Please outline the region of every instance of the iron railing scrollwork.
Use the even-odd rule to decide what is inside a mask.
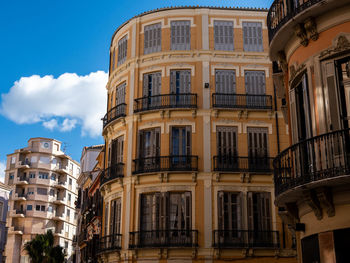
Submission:
[[[182,247],[186,248],[187,247],[191,248],[198,247],[198,231],[196,230],[185,229],[181,230],[175,230],[169,229],[167,230],[156,230],[148,231],[130,232],[130,238],[129,247],[130,249],[143,248],[169,247]]]
[[[239,94],[214,93],[212,95],[212,104],[213,108],[218,108],[241,109],[268,109],[272,110],[272,96],[263,94],[261,95]]]
[[[248,230],[214,230],[214,235],[213,246],[217,248],[279,248],[280,244],[279,239],[279,231],[270,231]]]
[[[245,172],[266,173],[273,173],[273,158],[267,157],[244,157],[225,155],[213,156],[214,167],[214,171],[225,172]]]
[[[134,164],[133,174],[146,173],[152,172],[167,171],[198,171],[198,156],[186,155],[173,155],[171,156],[160,156],[141,158],[133,160]]]
[[[124,163],[115,163],[117,164],[113,164],[102,172],[101,179],[101,185],[107,182],[115,179],[124,177]]]
[[[111,234],[113,235],[109,235],[101,237],[99,241],[99,247],[98,252],[100,253],[105,251],[114,250],[120,250],[121,248],[122,238],[122,234]]]
[[[114,107],[108,111],[105,115],[103,119],[103,128],[108,124],[114,120],[119,118],[121,117],[125,117],[126,115],[126,106],[125,102]]]
[[[135,99],[134,108],[134,113],[140,112],[154,110],[174,108],[197,108],[197,94],[187,93],[183,93],[179,94],[166,94],[144,97]]]
[[[344,175],[350,175],[350,129],[345,129],[324,134],[305,140],[293,145],[282,152],[273,160],[274,170],[274,177],[276,196],[290,189],[312,182]]]
[[[322,1],[323,0],[297,0],[299,1],[291,0],[275,0],[272,4],[269,10],[267,17],[267,22],[269,38],[270,43],[279,29],[295,16],[311,7],[312,6]]]

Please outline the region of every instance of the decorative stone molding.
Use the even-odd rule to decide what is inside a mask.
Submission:
[[[306,31],[309,38],[310,39],[314,41],[316,41],[318,39],[319,35],[317,31],[317,25],[314,19],[315,18],[309,17],[304,23],[304,27]]]
[[[332,193],[330,188],[324,187],[321,192],[318,192],[317,196],[322,206],[326,208],[327,213],[328,217],[332,217],[335,216],[335,210],[334,206]]]
[[[334,55],[338,53],[343,51],[350,50],[350,34],[346,34],[342,33],[337,36],[337,37],[333,39],[332,44],[332,46],[325,50],[321,52],[319,59],[321,60]]]
[[[309,42],[306,31],[303,24],[297,24],[294,28],[294,32],[296,36],[300,39],[300,44],[304,46],[305,47],[307,46]]]
[[[318,199],[315,191],[309,190],[311,191],[307,191],[303,192],[304,199],[305,201],[313,211],[315,215],[318,220],[321,220],[323,217],[322,209],[320,203]]]
[[[288,71],[288,65],[285,52],[282,50],[277,53],[278,63],[284,74],[285,73]]]
[[[276,94],[279,99],[282,99],[286,97],[285,87],[284,82],[284,73],[280,72],[281,73],[273,73],[272,78],[273,76],[273,81],[276,88]]]

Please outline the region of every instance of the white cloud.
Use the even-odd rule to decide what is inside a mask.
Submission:
[[[4,183],[5,179],[5,175],[6,163],[5,161],[0,161],[0,181]]]
[[[43,122],[43,126],[48,129],[52,131],[52,129],[53,131],[56,127],[57,129],[58,123],[56,119],[51,119],[51,120]]]
[[[97,71],[85,76],[79,76],[74,73],[65,73],[55,79],[54,77],[49,75],[42,77],[35,75],[28,77],[23,77],[16,81],[7,94],[1,94],[2,100],[0,113],[9,119],[19,124],[29,124],[41,122],[44,127],[51,130],[58,128],[61,131],[69,131],[74,128],[77,124],[81,125],[83,135],[89,134],[92,138],[101,134],[102,125],[101,118],[104,116],[106,108],[106,92],[105,88],[108,78],[108,74],[102,71]],[[60,125],[57,121],[57,118],[64,118],[64,120]]]
[[[62,124],[62,127],[59,129],[64,132],[65,131],[72,131],[70,130],[74,129],[75,126],[77,122],[77,120],[73,119],[72,120],[68,119],[65,119]]]

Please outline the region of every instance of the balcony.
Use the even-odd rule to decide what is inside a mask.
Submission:
[[[13,200],[16,201],[25,201],[27,197],[27,194],[21,193],[15,193],[13,196]]]
[[[65,205],[65,198],[63,197],[57,197],[54,201],[55,204],[60,205]]]
[[[118,164],[113,164],[109,167],[103,171],[101,178],[101,185],[102,185],[110,181],[115,179],[124,177],[124,163],[116,163]]]
[[[321,186],[328,186],[342,184],[346,183],[346,179],[350,180],[350,129],[345,129],[317,136],[300,142],[288,148],[282,152],[275,158],[273,163],[274,167],[274,175],[276,196],[283,194],[289,190],[293,189],[293,193],[297,193],[299,190]]]
[[[17,164],[17,168],[20,169],[26,169],[30,168],[31,165],[29,160],[20,160],[22,161],[18,161]]]
[[[272,110],[272,95],[259,95],[237,94],[231,94],[217,93],[213,93],[212,96],[212,108],[231,109],[247,109],[268,110]]]
[[[71,174],[71,170],[70,172],[68,166],[60,165],[56,165],[58,166],[54,167],[54,171],[58,173],[65,174]]]
[[[26,214],[26,211],[25,210],[17,209],[16,210],[12,210],[12,217],[20,217],[24,218]]]
[[[130,242],[129,247],[130,249],[145,248],[193,248],[198,247],[198,230],[154,230],[152,231],[130,232]]]
[[[19,185],[27,185],[29,183],[29,179],[26,177],[22,175],[18,177],[17,176],[16,184]]]
[[[266,231],[244,230],[214,230],[214,236],[213,247],[218,248],[271,248],[278,249],[280,244],[279,239],[279,231]]]
[[[86,242],[88,240],[88,236],[86,230],[82,230],[84,231],[80,232],[77,238],[78,245],[79,244],[83,243],[81,242]]]
[[[115,235],[111,235],[105,236],[100,238],[99,243],[99,253],[112,250],[120,250],[121,248],[122,235],[120,234],[113,234]]]
[[[63,213],[60,214],[56,212],[53,216],[52,219],[58,221],[65,221],[66,219],[65,214]]]
[[[166,171],[198,171],[198,156],[184,155],[180,155],[178,156],[162,156],[142,158],[134,160],[134,167],[133,174],[148,173]]]
[[[158,95],[146,97],[135,99],[134,110],[135,113],[147,111],[157,110],[164,109],[171,109],[176,108],[193,109],[197,108],[197,94],[184,93],[182,94],[170,94]]]
[[[22,226],[13,226],[8,229],[8,234],[16,234],[23,235],[24,231],[24,227]]]
[[[126,115],[126,106],[125,102],[114,107],[106,113],[106,114],[103,119],[103,128],[107,125],[114,120],[119,118],[121,117],[125,117]]]
[[[214,171],[221,172],[240,172],[261,173],[273,173],[273,158],[267,157],[249,157],[227,156],[214,156],[213,159],[214,166]]]

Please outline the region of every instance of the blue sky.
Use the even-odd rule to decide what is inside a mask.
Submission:
[[[7,154],[27,145],[27,140],[31,137],[44,137],[55,138],[65,143],[67,151],[75,160],[79,160],[82,147],[97,144],[104,143],[100,131],[102,123],[98,120],[105,114],[105,85],[107,78],[110,39],[116,28],[128,19],[142,12],[161,7],[187,5],[245,7],[257,7],[268,8],[273,0],[217,1],[202,0],[192,1],[187,0],[165,1],[156,0],[150,1],[129,1],[55,0],[50,1],[44,0],[27,1],[23,0],[3,1],[0,10],[0,138],[0,178],[3,174],[4,164]],[[96,104],[90,108],[89,103]]]

